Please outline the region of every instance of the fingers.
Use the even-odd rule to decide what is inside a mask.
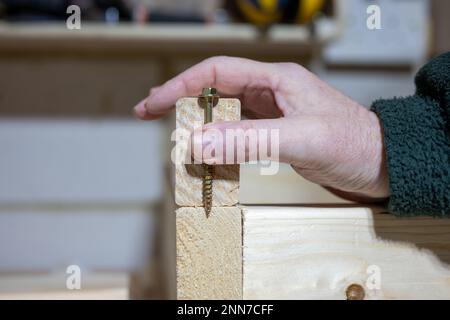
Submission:
[[[147,98],[146,98],[142,100],[134,107],[134,113],[137,118],[144,120],[154,120],[159,118],[159,116],[155,114],[149,113],[147,112],[146,107]]]
[[[255,161],[267,160],[290,163],[291,159],[301,157],[301,146],[303,143],[301,135],[295,137],[291,121],[285,118],[262,120],[247,120],[231,122],[221,122],[208,124],[194,131],[191,136],[191,153],[193,158],[198,162],[209,164],[232,164]],[[290,147],[293,143],[297,146],[294,148]]]
[[[172,109],[177,100],[182,97],[193,96],[199,95],[203,87],[216,87],[221,94],[228,96],[237,96],[241,94],[249,87],[273,88],[275,81],[275,68],[273,64],[259,62],[241,58],[227,57],[215,57],[206,60],[192,67],[159,87],[152,89],[148,97],[135,106],[134,111],[137,117],[144,119],[155,119],[161,117]]]

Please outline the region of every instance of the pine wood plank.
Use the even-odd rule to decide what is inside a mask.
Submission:
[[[203,168],[201,164],[186,164],[184,160],[191,155],[187,155],[189,135],[194,129],[203,126],[204,110],[199,106],[197,98],[181,98],[176,104],[176,128],[180,134],[176,144],[176,156],[177,162],[175,166],[175,203],[180,206],[192,207],[203,206],[202,187]],[[231,206],[237,204],[239,191],[239,165],[214,165],[213,194],[212,206]],[[213,122],[240,120],[240,101],[236,99],[220,99],[213,112]]]
[[[179,208],[176,212],[176,235],[177,257],[177,299],[242,299],[242,238],[241,209],[237,207],[213,207],[210,216],[206,217],[203,208]]]
[[[450,221],[425,217],[401,219],[388,214],[382,214],[376,209],[343,206],[339,207],[292,207],[248,206],[243,211],[243,299],[345,299],[348,286],[358,284],[364,287],[366,299],[450,299]],[[377,267],[380,272],[380,289],[374,288],[374,271]]]

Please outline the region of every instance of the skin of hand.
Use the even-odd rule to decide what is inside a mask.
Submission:
[[[279,129],[279,161],[290,164],[294,170],[305,178],[326,188],[339,196],[355,201],[368,202],[383,200],[389,196],[389,186],[382,132],[378,116],[328,85],[301,66],[293,63],[264,63],[246,59],[230,57],[214,57],[205,60],[182,73],[160,86],[151,89],[148,97],[135,106],[134,111],[137,117],[144,120],[153,120],[162,117],[172,109],[179,98],[187,96],[198,96],[204,87],[216,87],[222,96],[235,97],[241,99],[242,111],[249,120],[230,122],[217,122],[205,125],[200,132],[212,128],[223,132],[228,128]],[[198,131],[191,138],[194,143],[203,143]]]

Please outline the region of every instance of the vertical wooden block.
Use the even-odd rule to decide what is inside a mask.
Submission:
[[[183,162],[177,161],[175,168],[175,203],[180,206],[192,207],[203,206],[202,195],[202,184],[203,168],[201,164],[187,164]],[[182,98],[176,102],[176,127],[179,132],[183,131],[176,143],[176,154],[178,160],[183,160],[187,157],[189,134],[186,134],[203,125],[204,113],[203,109],[198,103],[198,98]],[[223,206],[231,206],[238,203],[239,185],[239,165],[214,165],[213,194],[212,206],[220,207]],[[216,106],[213,110],[213,122],[222,121],[235,121],[240,119],[240,101],[236,99],[227,99],[221,98]]]
[[[206,217],[203,208],[184,208],[176,210],[177,281],[177,299],[242,299],[242,236],[241,209],[237,207],[213,207],[210,216]]]

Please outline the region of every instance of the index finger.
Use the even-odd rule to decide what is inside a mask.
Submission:
[[[142,119],[156,119],[161,117],[171,110],[179,98],[199,95],[204,87],[216,87],[220,93],[229,96],[238,96],[244,92],[246,88],[255,87],[273,88],[275,83],[274,74],[274,68],[272,64],[260,62],[242,58],[226,57],[214,57],[205,60],[194,66],[168,81],[161,86],[152,89],[148,97],[135,106],[134,110],[136,115]]]

